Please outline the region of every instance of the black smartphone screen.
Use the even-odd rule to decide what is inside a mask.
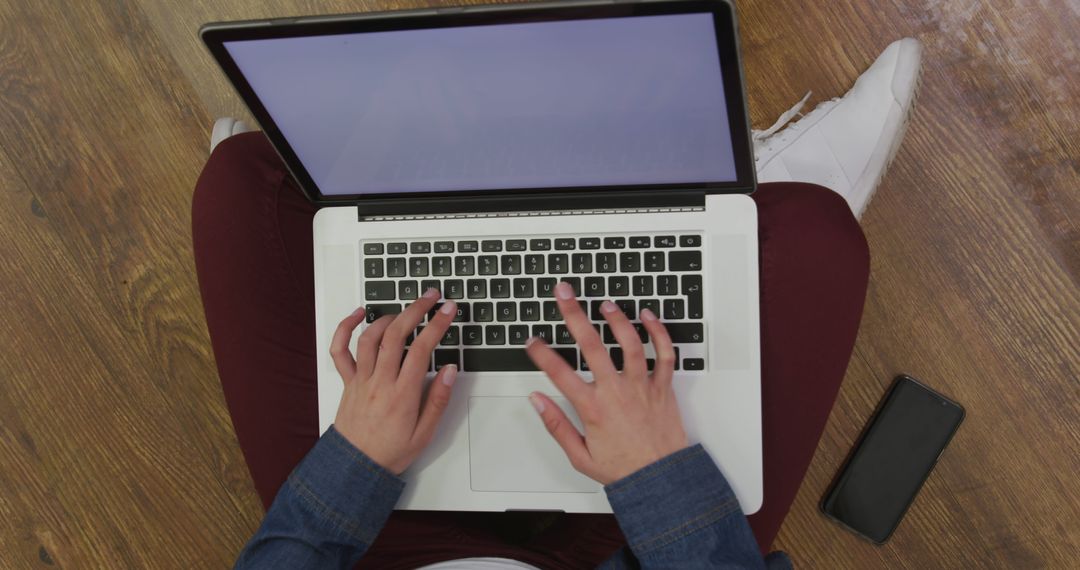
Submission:
[[[964,411],[962,407],[907,376],[899,376],[894,383],[822,502],[823,513],[877,543],[884,543],[895,529],[963,419]]]

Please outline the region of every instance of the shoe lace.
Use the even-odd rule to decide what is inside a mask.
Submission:
[[[760,156],[763,150],[771,150],[768,146],[771,137],[776,134],[798,115],[812,94],[812,91],[808,91],[804,97],[788,110],[781,114],[774,124],[768,128],[763,130],[752,130],[752,139],[755,155]],[[832,106],[839,99],[835,99],[822,103],[809,114],[803,116],[800,120],[790,125],[790,129],[797,130],[800,121]]]

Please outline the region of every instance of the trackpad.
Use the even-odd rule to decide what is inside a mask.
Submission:
[[[474,397],[469,400],[469,432],[471,487],[474,491],[505,492],[601,492],[601,485],[574,470],[559,446],[547,432],[540,418],[526,397]],[[579,428],[580,423],[569,402],[564,398],[552,398]]]

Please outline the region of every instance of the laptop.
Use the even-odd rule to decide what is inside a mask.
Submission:
[[[337,322],[363,304],[371,318],[398,312],[430,286],[457,302],[458,316],[431,359],[429,379],[437,368],[453,362],[460,370],[451,404],[432,443],[408,471],[399,509],[490,511],[527,510],[610,513],[601,485],[574,471],[526,399],[533,390],[548,393],[581,426],[571,407],[522,350],[529,336],[542,336],[589,382],[590,374],[556,308],[552,291],[559,280],[571,282],[618,365],[622,355],[598,310],[601,300],[613,299],[635,323],[645,307],[662,317],[679,351],[674,384],[689,438],[703,444],[722,470],[746,513],[757,512],[762,500],[762,475],[757,224],[754,170],[733,7],[725,1],[665,0],[472,6],[371,14],[209,24],[201,36],[311,201],[321,207],[313,221],[318,391],[320,430],[330,427],[343,389],[327,350]]]

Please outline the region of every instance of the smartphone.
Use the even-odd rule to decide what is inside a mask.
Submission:
[[[878,544],[885,543],[897,527],[965,416],[963,407],[907,375],[896,377],[819,506],[825,515],[856,533]]]

